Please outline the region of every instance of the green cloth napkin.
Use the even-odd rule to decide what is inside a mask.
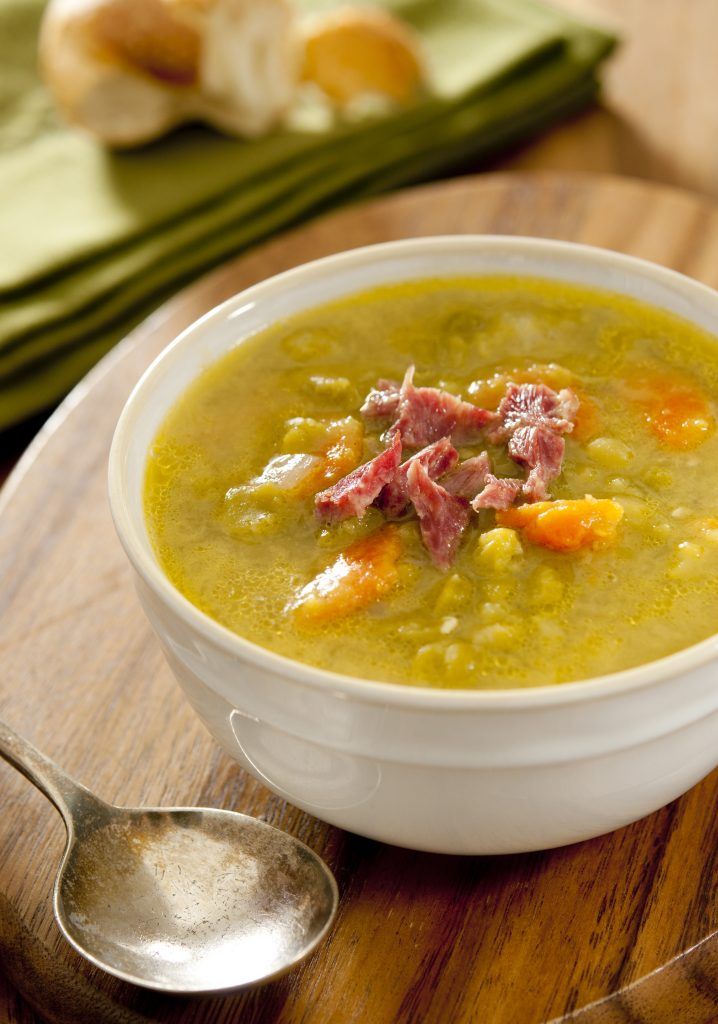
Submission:
[[[596,67],[615,44],[612,36],[533,0],[382,0],[419,30],[430,63],[433,93],[411,108],[350,123],[312,126],[305,120],[257,141],[232,140],[202,127],[187,127],[141,150],[117,154],[59,124],[35,71],[35,45],[43,3],[38,0],[0,0],[0,240],[0,429],[56,402],[115,342],[181,284],[269,234],[334,205],[426,178],[472,157],[489,155],[589,102],[597,92]],[[334,5],[320,0],[304,0],[298,5],[307,12]]]

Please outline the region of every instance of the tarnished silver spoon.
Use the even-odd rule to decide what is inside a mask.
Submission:
[[[67,844],[54,886],[54,911],[57,923],[70,944],[94,965],[126,981],[152,989],[180,994],[224,991],[274,978],[306,958],[325,936],[337,911],[338,895],[335,880],[326,864],[303,843],[255,818],[224,810],[193,808],[122,808],[105,804],[0,721],[0,755],[33,782],[60,811],[67,829]]]

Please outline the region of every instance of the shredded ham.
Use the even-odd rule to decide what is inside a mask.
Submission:
[[[411,457],[398,467],[393,477],[384,487],[376,501],[376,505],[388,516],[394,518],[400,516],[409,504],[407,477],[411,464],[416,461],[420,462],[432,479],[438,479],[458,462],[459,456],[449,439],[445,437],[426,447]]]
[[[401,386],[398,407],[398,417],[391,428],[391,434],[399,433],[405,446],[412,448],[422,448],[446,436],[450,436],[453,443],[459,444],[469,443],[476,440],[485,426],[493,419],[493,414],[440,389],[414,386],[413,379],[415,369],[413,365],[408,368]]]
[[[403,514],[410,503],[414,506],[425,546],[436,566],[445,571],[451,564],[473,509],[509,510],[520,495],[530,502],[546,500],[550,483],[560,474],[565,450],[564,434],[572,431],[580,402],[569,388],[556,392],[542,384],[509,384],[495,414],[436,388],[414,386],[414,366],[409,366],[401,386],[390,380],[379,380],[366,397],[361,412],[367,420],[394,420],[385,436],[390,439],[386,450],[315,497],[317,516],[330,522],[363,515],[372,502],[392,519]],[[509,456],[528,471],[526,480],[495,477],[486,451],[460,463],[455,444],[475,442],[488,426],[487,437],[494,443],[507,442]],[[419,449],[401,464],[402,449]]]
[[[453,496],[439,484],[432,480],[424,466],[418,461],[413,461],[408,470],[407,477],[408,494],[417,512],[422,539],[435,565],[442,570],[447,570],[453,562],[461,537],[468,524],[470,516],[470,506],[466,500]]]
[[[542,501],[548,498],[548,485],[560,475],[565,451],[564,438],[547,426],[524,426],[515,431],[508,443],[508,452],[512,459],[529,470],[528,476],[522,487],[524,497],[529,501]]]
[[[499,443],[507,439],[519,428],[529,426],[546,426],[558,433],[566,433],[572,431],[579,404],[578,398],[572,390],[567,388],[557,392],[542,384],[518,384],[510,383],[494,417],[494,425],[487,436],[492,443]]]
[[[361,415],[366,419],[372,420],[391,419],[396,417],[398,410],[400,398],[400,387],[397,382],[385,379],[380,379],[375,386],[368,393],[360,410]]]
[[[372,460],[358,467],[346,476],[330,487],[316,495],[315,506],[318,516],[326,521],[338,521],[355,516],[361,517],[393,476],[400,463],[402,449],[401,438],[397,433],[387,448]]]
[[[506,510],[512,506],[517,496],[522,491],[523,481],[513,478],[498,478],[489,472],[486,477],[485,485],[481,493],[477,495],[471,503],[471,507],[477,512],[483,509]]]
[[[488,435],[493,444],[508,440],[508,453],[513,460],[528,470],[528,475],[521,489],[523,496],[531,502],[544,500],[549,497],[548,485],[561,474],[565,445],[562,435],[573,430],[580,402],[573,391],[567,388],[557,392],[542,384],[518,384],[510,383],[495,415],[494,424]],[[493,502],[495,494],[498,500],[505,500],[509,493],[499,495],[493,487],[483,500]],[[510,506],[493,504],[473,507],[491,507],[504,510]]]
[[[484,485],[487,477],[491,471],[491,462],[487,453],[483,451],[481,454],[466,460],[461,463],[442,480],[442,485],[450,494],[470,500],[476,496]]]

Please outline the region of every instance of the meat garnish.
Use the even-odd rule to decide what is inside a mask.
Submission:
[[[442,480],[442,485],[450,494],[470,500],[476,496],[485,484],[487,476],[491,473],[491,462],[487,453],[483,452],[478,455],[463,461]]]
[[[565,440],[551,428],[544,426],[522,426],[515,431],[508,442],[508,452],[512,459],[529,470],[528,476],[522,487],[523,494],[528,501],[542,501],[548,498],[548,485],[560,475],[565,451]]]
[[[464,401],[448,392],[436,388],[418,387],[413,385],[414,365],[408,368],[401,386],[398,407],[398,417],[390,429],[392,434],[399,433],[405,446],[412,448],[422,448],[446,436],[450,436],[453,443],[459,444],[469,443],[477,439],[481,431],[494,417],[493,413]]]
[[[361,415],[367,419],[392,419],[396,417],[398,410],[400,398],[400,386],[397,382],[386,379],[379,379],[376,385],[368,393],[360,410]]]
[[[361,412],[367,420],[395,420],[385,434],[390,440],[385,451],[315,496],[317,516],[332,523],[354,516],[362,516],[372,502],[390,518],[399,517],[412,503],[418,518],[422,539],[434,564],[443,571],[450,567],[473,510],[491,509],[506,515],[520,495],[530,502],[544,502],[551,482],[560,474],[565,450],[564,434],[572,431],[580,401],[569,387],[557,392],[541,383],[509,384],[495,414],[440,389],[413,385],[414,367],[410,365],[400,386],[389,380],[379,380],[366,397]],[[528,471],[526,480],[495,477],[486,451],[459,464],[459,455],[454,445],[474,442],[486,427],[492,443],[508,442],[508,455]],[[402,448],[420,449],[401,464]]]
[[[487,435],[493,444],[508,440],[508,452],[511,458],[529,471],[522,488],[523,496],[529,501],[540,501],[549,497],[548,485],[560,475],[565,451],[565,443],[561,435],[572,431],[579,406],[578,396],[568,387],[557,393],[545,385],[530,383],[520,384],[510,383],[495,415],[495,424]],[[497,506],[506,509],[509,505]]]
[[[496,424],[489,432],[488,436],[491,443],[499,443],[507,439],[519,428],[529,426],[545,426],[560,434],[572,431],[579,404],[578,398],[569,387],[557,392],[542,384],[517,384],[511,383],[508,388],[494,416]]]
[[[326,521],[337,522],[354,516],[361,517],[378,496],[382,489],[393,477],[401,459],[402,445],[400,435],[396,434],[387,448],[372,460],[358,467],[330,487],[315,496],[315,506],[318,516]]]
[[[453,496],[439,484],[432,480],[422,462],[412,461],[407,474],[408,495],[417,513],[422,539],[435,565],[442,570],[447,570],[453,562],[461,537],[468,524],[470,516],[469,503],[464,499]]]
[[[376,505],[389,517],[395,518],[401,515],[409,503],[407,476],[412,462],[419,461],[432,479],[436,479],[454,467],[459,459],[458,453],[451,443],[449,438],[445,437],[422,449],[399,466],[393,478],[384,487],[376,501]]]
[[[471,501],[471,507],[477,512],[483,509],[505,510],[510,508],[518,495],[522,490],[523,484],[521,480],[513,478],[499,478],[488,472],[483,490]]]
[[[574,390],[570,388],[564,388],[559,390],[558,395],[558,404],[556,408],[556,414],[553,418],[561,424],[561,432],[571,432],[575,424],[575,420],[580,406],[580,399]]]

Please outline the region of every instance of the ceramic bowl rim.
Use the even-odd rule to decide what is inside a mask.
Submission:
[[[469,249],[479,246],[490,249],[509,249],[535,256],[543,251],[607,268],[622,269],[629,275],[643,277],[678,291],[685,299],[712,306],[718,318],[718,292],[678,272],[640,258],[598,247],[572,242],[526,236],[470,234],[418,237],[360,247],[310,261],[254,284],[214,307],[187,327],[159,353],[135,385],[119,417],[111,445],[108,474],[110,505],[116,531],[130,561],[142,580],[182,622],[228,653],[286,680],[328,690],[371,704],[388,704],[437,711],[505,711],[582,703],[626,694],[690,672],[718,659],[718,633],[665,657],[626,670],[558,684],[481,690],[433,688],[351,676],[323,669],[283,656],[256,644],[229,630],[196,607],[175,588],[154,558],[149,556],[134,524],[125,488],[125,456],[132,445],[132,429],[142,408],[151,398],[154,379],[169,357],[202,336],[208,327],[233,315],[246,304],[264,301],[279,289],[342,267],[359,266],[379,259],[423,252]],[[607,291],[612,289],[596,284],[585,286]]]

